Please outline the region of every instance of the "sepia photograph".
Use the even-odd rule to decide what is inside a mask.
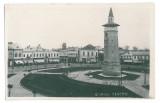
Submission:
[[[90,98],[88,97],[97,98],[154,98],[154,40],[153,42],[154,34],[154,3],[78,3],[64,3],[59,4],[53,3],[43,4],[43,3],[35,4],[4,4],[5,34],[5,51],[6,95],[6,99],[22,99],[27,97],[40,99],[41,98],[65,98],[63,97],[72,98]]]

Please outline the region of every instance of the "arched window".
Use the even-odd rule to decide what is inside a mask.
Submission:
[[[17,51],[15,54],[15,57],[17,57]]]
[[[21,57],[21,52],[19,52],[19,57]]]

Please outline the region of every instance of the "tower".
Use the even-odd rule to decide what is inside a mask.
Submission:
[[[118,47],[119,49],[118,42],[118,29],[117,27],[121,25],[114,23],[114,18],[112,10],[112,8],[110,8],[110,10],[108,18],[108,23],[103,25],[105,27],[104,30],[104,57],[103,70],[103,74],[105,75],[112,76],[116,76],[120,75],[120,70],[121,66],[120,65],[119,50]]]

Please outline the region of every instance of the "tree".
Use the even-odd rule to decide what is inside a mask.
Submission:
[[[125,47],[126,52],[127,51],[129,50],[129,46],[127,44]]]
[[[13,87],[13,85],[12,84],[8,84],[8,88],[9,92],[8,95],[10,98],[11,90]]]
[[[134,46],[133,49],[135,51],[139,50],[138,49],[138,47]]]
[[[145,51],[149,51],[149,49],[147,48],[145,48]]]
[[[98,56],[99,61],[101,61],[101,63],[104,59],[104,54],[103,53],[99,53]]]

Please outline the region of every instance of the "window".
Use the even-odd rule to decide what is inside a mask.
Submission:
[[[35,53],[33,55],[35,58]]]
[[[144,55],[143,57],[142,55],[142,59],[145,59]]]
[[[48,55],[50,58],[50,53]]]
[[[84,57],[85,53],[83,50],[83,55]]]
[[[55,58],[55,54],[54,52],[54,56]]]
[[[27,57],[29,57],[29,54],[27,54]]]
[[[32,57],[32,54],[30,54],[30,57]]]
[[[88,54],[89,57],[89,50],[87,54]]]
[[[42,53],[42,57],[44,57],[44,53]]]
[[[92,57],[93,55],[93,50],[91,53]]]
[[[17,57],[17,51],[15,54],[15,57]]]
[[[19,57],[21,57],[21,52],[19,52]]]
[[[40,56],[41,58],[41,54],[40,52]]]
[[[38,58],[38,54],[37,52],[37,56]]]

